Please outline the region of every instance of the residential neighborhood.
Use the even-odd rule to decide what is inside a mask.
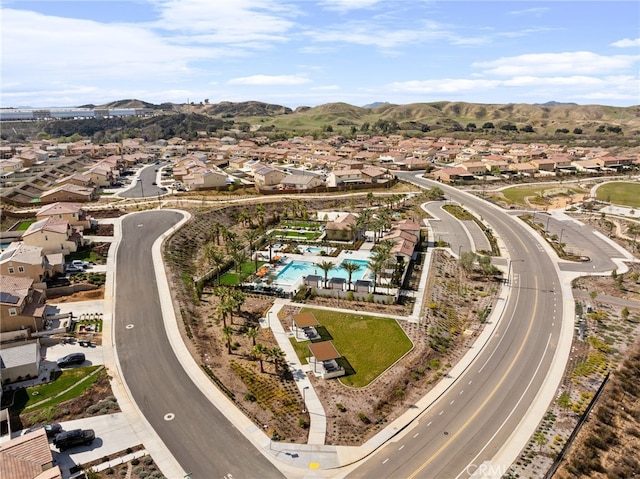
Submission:
[[[294,137],[287,141],[270,142],[265,136],[240,141],[232,137],[215,138],[206,136],[194,141],[172,138],[155,142],[147,142],[139,138],[127,139],[119,143],[95,145],[86,140],[76,143],[60,143],[53,141],[33,141],[28,144],[2,143],[3,156],[0,162],[0,194],[4,202],[20,206],[61,202],[87,203],[130,183],[132,167],[164,161],[158,186],[172,187],[176,184],[186,191],[223,190],[233,187],[253,188],[264,193],[276,190],[301,191],[355,187],[359,185],[382,186],[392,179],[394,171],[428,170],[430,177],[446,183],[458,183],[482,179],[486,181],[543,178],[576,174],[595,175],[624,171],[638,165],[638,155],[612,154],[607,148],[571,146],[541,143],[512,143],[482,138],[472,140],[441,137],[404,138],[399,135],[380,136],[359,134],[352,140],[337,136],[316,140],[311,137]]]
[[[265,221],[263,205],[248,204],[242,213],[235,212],[236,232],[222,234],[221,223],[208,224],[218,233],[207,233],[209,243],[190,242],[200,273],[213,282],[213,275],[237,275],[236,289],[247,294],[277,298],[265,317],[254,318],[251,329],[264,328],[291,339],[265,350],[262,344],[248,356],[251,363],[272,357],[276,376],[288,370],[278,357],[285,354],[295,371],[306,378],[298,384],[305,413],[321,413],[312,387],[321,388],[318,383],[353,377],[358,353],[340,346],[340,336],[327,335],[324,316],[319,319],[312,313],[287,310],[289,302],[309,294],[313,297],[367,303],[374,311],[376,303],[396,306],[410,298],[415,310],[397,318],[420,318],[427,276],[421,272],[427,245],[444,245],[413,206],[426,198],[411,189],[397,194],[392,191],[400,173],[412,173],[451,185],[479,184],[484,185],[611,176],[632,172],[640,162],[636,155],[616,155],[601,147],[582,148],[542,143],[510,143],[486,139],[462,140],[451,137],[404,138],[398,135],[378,136],[359,134],[352,140],[337,136],[321,140],[305,137],[269,142],[266,137],[238,140],[230,136],[215,138],[203,134],[197,142],[174,138],[151,143],[135,138],[99,146],[87,141],[60,145],[53,141],[35,141],[28,145],[3,144],[1,194],[17,220],[3,235],[3,249],[0,255],[2,382],[8,391],[42,380],[55,368],[45,352],[73,340],[75,351],[101,364],[103,352],[97,336],[98,313],[80,314],[73,305],[61,312],[58,304],[52,305],[49,296],[78,292],[72,277],[106,269],[76,258],[90,249],[100,222],[92,215],[114,209],[138,184],[141,188],[133,202],[147,199],[141,174],[152,175],[156,198],[176,202],[210,192],[250,192],[253,199],[323,193],[360,193],[359,206],[303,212],[298,201],[271,209],[270,223]],[[12,448],[28,443],[42,454],[40,468],[49,468],[51,478],[65,477],[71,469],[59,469],[40,430],[27,432],[8,446],[0,446],[0,454],[12,454]],[[481,227],[471,222],[465,226],[478,246],[488,241]],[[308,442],[324,443],[322,428],[315,419],[308,432]],[[420,281],[419,294],[406,290],[409,281]],[[210,260],[224,251],[224,269]],[[214,285],[193,275],[193,282],[209,289]],[[230,355],[233,329],[224,328]],[[441,191],[428,198],[435,201],[445,198]],[[235,235],[248,238],[248,245],[234,239]],[[460,260],[462,244],[457,251]]]

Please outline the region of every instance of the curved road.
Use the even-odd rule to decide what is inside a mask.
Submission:
[[[491,339],[478,353],[477,360],[457,378],[449,379],[454,384],[407,432],[378,450],[352,472],[351,477],[404,477],[445,478],[466,477],[481,470],[483,463],[495,457],[524,417],[542,387],[556,352],[562,323],[563,301],[555,266],[538,240],[520,221],[484,202],[455,189],[440,185],[451,198],[465,204],[483,217],[504,242],[512,260],[509,264],[511,295],[504,309],[503,318]],[[193,473],[191,477],[282,477],[281,473],[254,448],[224,417],[189,379],[172,351],[163,325],[150,248],[157,237],[180,220],[181,214],[169,211],[152,211],[129,216],[123,222],[123,240],[118,250],[117,289],[115,336],[121,368],[134,399],[147,419],[184,469]],[[510,464],[493,464],[493,475],[501,475]],[[414,178],[412,172],[408,178],[415,183],[432,186],[428,181]],[[167,421],[165,414],[176,414],[175,419]]]
[[[458,377],[447,391],[402,437],[384,446],[352,473],[350,477],[370,477],[447,478],[468,477],[475,473],[500,477],[511,464],[483,464],[496,456],[527,413],[537,394],[542,388],[556,352],[562,323],[563,303],[559,280],[553,263],[536,237],[519,221],[476,198],[453,188],[438,184],[452,200],[458,201],[481,215],[503,241],[511,258],[510,267],[511,293],[496,332],[471,365]],[[411,172],[404,178],[417,184],[431,187],[437,183],[415,178]]]
[[[183,218],[179,212],[157,210],[128,215],[122,222],[122,240],[117,250],[116,295],[114,322],[114,337],[122,373],[134,400],[145,417],[185,471],[190,472],[193,479],[240,478],[262,477],[266,478],[283,477],[281,473],[245,438],[203,394],[187,375],[173,352],[164,327],[151,251],[156,239]]]

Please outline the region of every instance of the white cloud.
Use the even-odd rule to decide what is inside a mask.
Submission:
[[[436,40],[448,40],[462,43],[466,40],[449,31],[443,26],[431,21],[424,22],[419,28],[412,29],[392,28],[370,21],[352,21],[324,29],[308,31],[305,34],[318,42],[352,43],[357,45],[372,46],[387,50],[397,48],[403,45],[413,45]]]
[[[517,95],[532,98],[560,98],[565,101],[590,99],[636,101],[638,96],[637,78],[632,75],[618,75],[601,78],[590,76],[559,76],[555,77],[521,76],[500,80],[454,78],[424,80],[414,80],[402,82],[395,82],[388,85],[386,91],[396,94],[403,93],[421,95],[429,95],[437,97],[474,94],[489,96],[491,91],[504,91],[508,89],[514,91],[522,91]]]
[[[500,85],[501,82],[497,80],[473,79],[458,79],[444,78],[446,79],[422,80],[416,80],[401,82],[393,82],[388,86],[392,91],[397,92],[424,93],[457,93],[477,90],[494,88]]]
[[[319,46],[305,46],[298,49],[299,53],[306,54],[322,54],[333,53],[340,50],[335,47],[323,46],[325,47]]]
[[[271,0],[244,0],[222,1],[198,0],[156,0],[156,5],[161,17],[153,26],[169,31],[181,31],[188,35],[187,40],[205,43],[242,44],[260,42],[282,42],[287,40],[285,33],[296,25],[290,19],[298,14],[298,8],[289,4],[280,4]]]
[[[334,10],[342,12],[347,12],[351,10],[369,8],[381,2],[381,0],[325,0],[323,6],[330,10]]]
[[[520,10],[517,10],[508,12],[509,15],[515,15],[520,16],[518,15],[535,16],[540,16],[550,10],[550,8],[546,7],[540,7],[536,8],[532,8]]]
[[[503,57],[496,60],[483,62],[475,62],[472,66],[484,69],[483,74],[503,76],[536,75],[573,74],[590,74],[599,75],[628,69],[639,60],[640,56],[625,55],[605,56],[585,51],[577,52],[528,54],[511,57]]]
[[[44,78],[48,84],[56,81],[67,82],[85,79],[130,79],[135,77],[160,79],[169,77],[178,78],[190,70],[189,61],[213,58],[226,54],[225,50],[192,48],[173,45],[167,40],[140,26],[120,24],[102,24],[94,21],[56,17],[25,11],[5,9],[3,13],[3,66],[5,81],[20,78],[20,82],[41,84]]]
[[[587,76],[546,77],[530,76],[517,76],[512,78],[502,81],[501,84],[512,87],[534,87],[542,85],[549,86],[561,86],[565,87],[570,86],[576,89],[585,87],[602,86],[603,80],[599,78]]]
[[[228,84],[241,85],[267,85],[271,86],[278,85],[298,85],[311,82],[312,81],[303,76],[293,75],[260,75],[262,74],[245,77],[242,77],[231,79],[227,82]]]
[[[639,47],[640,45],[640,37],[638,38],[632,39],[628,39],[626,38],[612,43],[611,46],[623,48],[634,47]]]

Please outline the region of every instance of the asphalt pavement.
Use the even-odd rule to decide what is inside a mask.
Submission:
[[[116,240],[124,232],[124,242],[114,245],[118,262],[116,282],[108,280],[105,307],[107,328],[113,327],[117,356],[111,352],[111,340],[106,340],[105,364],[118,369],[127,383],[114,379],[119,401],[132,430],[119,433],[130,442],[143,442],[168,477],[181,477],[189,472],[196,477],[281,477],[281,473],[270,463],[278,463],[287,477],[342,477],[354,467],[330,471],[323,468],[345,466],[366,458],[364,465],[352,477],[449,477],[454,469],[470,476],[482,470],[496,474],[518,454],[522,443],[527,441],[555,391],[556,375],[563,358],[556,348],[568,338],[561,332],[563,314],[572,314],[572,302],[558,279],[559,269],[528,261],[551,249],[535,239],[524,244],[513,231],[521,226],[498,220],[480,205],[480,211],[496,226],[500,241],[505,240],[514,256],[507,262],[513,281],[502,293],[488,326],[472,349],[428,395],[382,432],[360,448],[284,444],[274,443],[230,403],[201,371],[180,339],[160,252],[162,234],[183,220],[180,212],[158,211],[129,215],[116,224]],[[459,249],[473,248],[471,234],[451,235]],[[543,327],[535,326],[541,315],[549,319]],[[485,384],[474,392],[469,387],[475,382]],[[508,301],[510,295],[518,295],[514,303]],[[485,420],[475,427],[480,415]],[[533,271],[535,280],[525,274]],[[508,377],[521,378],[513,383]],[[512,342],[525,337],[526,342]],[[112,304],[117,292],[118,303]]]

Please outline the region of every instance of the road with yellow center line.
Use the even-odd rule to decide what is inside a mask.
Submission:
[[[443,396],[428,408],[419,419],[419,423],[383,447],[348,477],[431,478],[464,478],[481,471],[485,462],[490,460],[505,443],[527,411],[543,383],[554,356],[562,320],[562,300],[556,270],[536,238],[516,220],[475,199],[444,188],[448,196],[471,207],[487,221],[504,242],[511,258],[514,279],[504,312],[493,336],[478,354],[474,363],[461,374]],[[505,470],[511,464],[494,465],[493,473]]]

